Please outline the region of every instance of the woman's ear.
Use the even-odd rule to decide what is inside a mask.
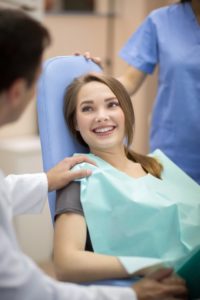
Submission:
[[[80,131],[78,126],[76,118],[74,118],[74,126],[76,131]]]

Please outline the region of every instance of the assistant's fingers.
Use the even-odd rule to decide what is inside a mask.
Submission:
[[[93,57],[91,58],[94,63],[95,63],[103,69],[103,66],[102,61],[100,57]]]
[[[90,59],[91,57],[91,55],[89,51],[86,51],[83,55],[86,59]]]

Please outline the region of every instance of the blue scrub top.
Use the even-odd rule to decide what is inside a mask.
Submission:
[[[200,184],[200,26],[189,2],[184,4],[176,4],[153,11],[135,33],[131,37],[122,49],[120,53],[121,57],[130,65],[146,73],[151,74],[158,63],[159,71],[158,90],[153,112],[150,142],[152,152],[155,148],[159,148],[187,173]]]

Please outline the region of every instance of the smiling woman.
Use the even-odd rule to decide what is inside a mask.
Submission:
[[[123,86],[115,78],[102,74],[90,74],[77,78],[68,88],[65,96],[64,109],[65,118],[72,133],[80,143],[89,146],[90,152],[118,170],[129,176],[133,179],[146,177],[146,174],[149,173],[159,178],[163,167],[153,158],[137,154],[130,149],[133,137],[134,117],[134,113],[130,98]],[[94,252],[80,200],[80,183],[74,182],[67,188],[60,191],[57,195],[57,199],[54,248],[54,261],[58,278],[64,280],[79,282],[117,278],[126,278],[130,276],[116,257],[104,254],[99,254]]]
[[[152,264],[162,260],[176,262],[193,249],[194,243],[189,232],[200,228],[199,217],[195,212],[199,203],[199,187],[194,183],[169,160],[165,155],[158,151],[150,156],[145,156],[138,154],[131,150],[134,124],[134,112],[130,98],[122,84],[113,77],[100,73],[91,73],[75,79],[67,89],[64,101],[64,115],[69,129],[74,137],[81,143],[88,146],[90,153],[86,155],[95,162],[95,166],[80,164],[77,169],[88,168],[92,170],[92,174],[89,178],[74,182],[67,187],[57,193],[57,199],[55,217],[54,260],[57,275],[60,280],[78,282],[83,282],[131,277],[136,274],[143,275],[149,272],[149,268]],[[191,204],[193,208],[190,215],[193,224],[185,224],[185,214]],[[130,265],[130,260],[126,263],[123,257],[131,259],[131,269],[126,265]],[[174,223],[173,239],[171,237],[171,227]],[[199,246],[199,239],[197,234],[195,243]],[[185,245],[190,245],[186,251]],[[196,189],[197,195],[193,196]]]

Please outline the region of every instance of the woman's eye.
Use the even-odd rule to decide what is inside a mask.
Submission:
[[[116,101],[112,102],[111,101],[108,105],[109,109],[110,108],[118,107],[119,105],[120,104]]]
[[[90,106],[86,106],[82,107],[81,111],[84,112],[88,112],[92,111],[92,107]]]

